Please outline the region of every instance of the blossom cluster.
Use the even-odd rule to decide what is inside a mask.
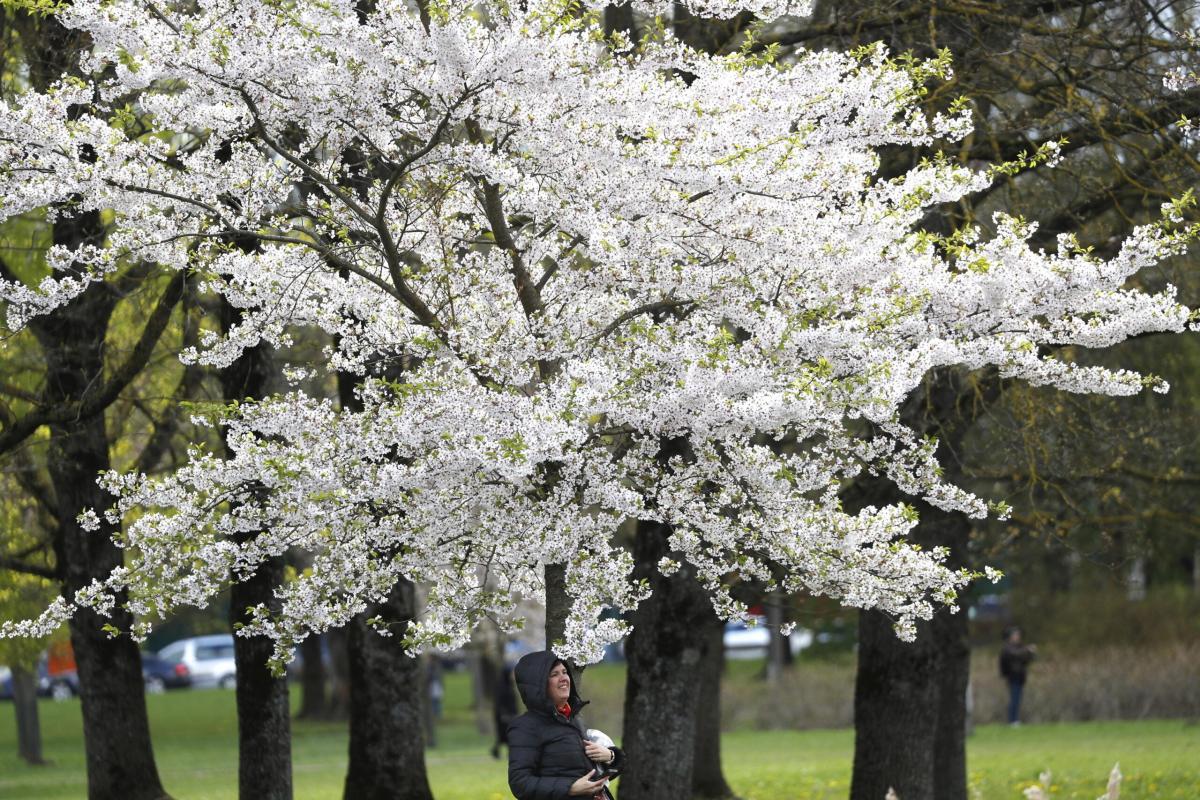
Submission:
[[[310,370],[359,374],[361,411],[295,390],[225,412],[226,454],[194,450],[187,465],[169,476],[107,475],[127,566],[74,602],[97,606],[116,589],[125,589],[141,635],[178,605],[205,605],[219,589],[273,555],[303,550],[312,566],[280,589],[281,614],[261,610],[243,632],[275,637],[281,658],[306,634],[343,624],[404,578],[430,587],[424,616],[403,633],[411,648],[458,646],[485,615],[515,626],[516,598],[539,595],[544,565],[565,563],[573,608],[559,653],[590,662],[626,628],[600,612],[633,608],[647,593],[612,533],[629,519],[666,523],[672,530],[666,573],[689,561],[725,616],[745,613],[727,591],[732,578],[773,581],[893,614],[903,636],[972,577],[946,566],[946,553],[905,543],[917,517],[906,504],[846,512],[837,497],[845,482],[873,473],[938,506],[984,516],[983,501],[942,481],[932,445],[899,422],[897,407],[934,368],[996,366],[1002,374],[1078,392],[1136,393],[1148,380],[1132,373],[1077,366],[1047,354],[1052,345],[1104,347],[1147,331],[1182,330],[1190,317],[1172,296],[1127,290],[1126,278],[1182,246],[1170,223],[1140,227],[1112,260],[1100,260],[1064,236],[1053,253],[1030,247],[1034,224],[1000,217],[994,237],[971,230],[940,240],[919,230],[929,209],[987,187],[992,177],[940,160],[888,180],[876,178],[879,148],[957,139],[969,131],[965,114],[925,115],[916,106],[929,70],[891,59],[881,47],[854,54],[798,51],[784,63],[694,52],[659,26],[635,48],[610,48],[597,15],[566,1],[433,3],[420,15],[406,2],[211,0],[164,6],[126,0],[79,0],[62,12],[63,23],[89,33],[88,80],[71,79],[0,106],[0,217],[63,203],[115,213],[105,248],[55,254],[56,274],[38,288],[0,284],[11,328],[57,306],[133,258],[188,271],[243,312],[229,335],[212,335],[184,357],[222,367],[258,343],[286,344],[296,328],[316,327],[338,344]],[[804,13],[798,2],[694,0],[696,14]],[[0,635],[26,634],[72,613],[62,602],[37,621],[5,623]],[[671,3],[645,2],[639,10],[664,14]]]

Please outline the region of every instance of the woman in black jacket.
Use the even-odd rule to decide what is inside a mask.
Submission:
[[[565,800],[576,797],[612,800],[605,784],[621,770],[623,755],[618,747],[605,747],[588,740],[579,713],[585,703],[577,694],[568,665],[549,651],[541,651],[525,655],[515,667],[517,688],[528,711],[510,722],[507,732],[509,751],[509,786],[517,800]]]

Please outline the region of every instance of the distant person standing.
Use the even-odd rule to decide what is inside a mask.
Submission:
[[[506,664],[501,668],[495,688],[493,707],[496,739],[491,749],[492,758],[500,759],[500,744],[507,745],[507,728],[509,724],[518,714],[516,694],[512,667]]]
[[[1008,722],[1012,726],[1020,726],[1020,705],[1027,676],[1029,663],[1036,657],[1036,646],[1022,644],[1022,632],[1019,627],[1013,626],[1006,630],[1004,643],[999,658],[1000,673],[1007,683],[1009,688]]]

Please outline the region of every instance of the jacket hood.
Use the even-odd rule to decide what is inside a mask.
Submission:
[[[556,662],[563,662],[572,681],[568,701],[574,715],[584,704],[577,692],[575,679],[570,665],[549,651],[537,651],[523,656],[515,667],[514,674],[517,687],[526,708],[530,711],[554,716],[555,710],[546,691],[550,672]]]

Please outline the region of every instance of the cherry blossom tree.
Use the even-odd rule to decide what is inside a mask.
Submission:
[[[272,636],[280,660],[308,633],[342,625],[404,579],[429,587],[423,617],[403,630],[410,648],[457,646],[485,615],[512,626],[517,597],[542,596],[549,576],[563,578],[570,615],[549,630],[560,654],[588,663],[627,630],[602,610],[633,608],[647,591],[611,534],[627,519],[669,525],[671,553],[658,564],[665,575],[688,563],[726,617],[744,612],[726,589],[735,577],[771,581],[891,613],[903,638],[974,576],[945,566],[946,553],[905,543],[916,515],[906,503],[844,511],[837,490],[859,474],[876,474],[935,506],[985,516],[985,502],[940,480],[934,444],[900,423],[897,408],[932,368],[962,364],[1076,392],[1133,393],[1162,382],[1124,371],[1080,367],[1045,354],[1047,345],[1102,347],[1148,331],[1184,330],[1190,315],[1172,296],[1124,289],[1128,276],[1183,247],[1191,234],[1174,203],[1159,223],[1138,228],[1112,260],[1100,260],[1065,235],[1054,254],[1030,248],[1033,222],[999,218],[994,237],[969,229],[938,237],[919,228],[928,210],[984,188],[1001,172],[1055,157],[1057,143],[986,173],[932,160],[893,180],[877,180],[878,149],[966,136],[967,116],[916,110],[926,83],[948,75],[948,58],[920,63],[871,47],[848,55],[829,52],[702,54],[653,24],[634,46],[620,30],[606,35],[599,3],[554,0],[502,3],[209,0],[186,4],[85,0],[61,11],[62,22],[91,36],[85,73],[0,107],[0,215],[44,207],[111,210],[114,224],[104,244],[50,250],[55,273],[37,286],[0,283],[12,330],[62,304],[123,263],[154,262],[191,274],[242,312],[227,335],[214,333],[184,358],[221,367],[260,343],[283,346],[304,326],[332,335],[323,361],[294,367],[291,392],[208,410],[208,423],[223,427],[229,454],[194,449],[188,465],[166,477],[109,473],[102,479],[117,505],[93,512],[123,523],[124,567],[30,621],[3,623],[3,636],[45,632],[82,605],[106,612],[125,589],[138,637],[179,604],[205,605],[220,588],[293,547],[308,552],[313,567],[279,589],[278,613],[261,606],[241,632]],[[360,408],[344,409],[298,388],[306,374],[358,373]],[[798,2],[694,0],[685,4],[696,15],[805,13]],[[664,15],[672,3],[641,2],[639,12]]]

